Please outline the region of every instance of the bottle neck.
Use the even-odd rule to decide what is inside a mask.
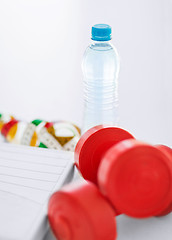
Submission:
[[[92,40],[91,38],[91,44],[96,44],[100,45],[107,44],[111,44],[111,40],[105,41],[100,41]]]
[[[113,45],[111,44],[111,40],[107,41],[99,41],[91,40],[90,48],[92,48],[92,49],[101,51],[101,50],[105,51],[103,50],[109,50],[113,48]]]

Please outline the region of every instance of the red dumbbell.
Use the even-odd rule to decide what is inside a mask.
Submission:
[[[105,240],[115,240],[117,235],[116,230],[116,221],[114,215],[114,211],[110,204],[100,192],[96,186],[90,182],[86,182],[77,186],[73,184],[70,184],[59,191],[53,194],[50,199],[48,207],[48,217],[50,225],[54,234],[58,240]]]
[[[76,164],[84,178],[91,180],[97,179],[98,185],[101,191],[111,202],[116,210],[129,216],[141,218],[162,215],[171,209],[172,197],[172,163],[169,154],[161,147],[157,146],[155,147],[138,141],[131,138],[127,140],[119,141],[113,145],[111,140],[111,144],[106,145],[106,141],[109,142],[108,136],[111,135],[112,128],[99,127],[99,129],[94,131],[94,128],[83,135],[79,141],[75,151],[75,158]],[[110,130],[107,136],[106,134],[106,129]],[[94,172],[94,166],[98,167]],[[124,130],[118,129],[119,132]],[[89,174],[90,168],[91,170],[91,174]],[[91,175],[96,174],[96,177]]]
[[[100,125],[90,129],[82,135],[82,136],[76,146],[74,156],[76,165],[79,170],[84,178],[85,179],[97,184],[97,172],[101,161],[103,156],[107,151],[109,149],[113,146],[121,141],[128,139],[134,139],[134,138],[130,133],[123,129],[111,126],[101,125]]]

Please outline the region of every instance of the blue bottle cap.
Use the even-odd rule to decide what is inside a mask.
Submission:
[[[111,36],[112,30],[110,26],[106,24],[97,24],[93,26],[92,29],[92,38],[90,39],[97,41],[107,41],[111,40]]]

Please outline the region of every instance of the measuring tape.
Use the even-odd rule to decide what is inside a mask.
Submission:
[[[14,119],[14,117],[10,115],[6,114],[0,114],[0,132],[4,124],[8,122],[13,119]]]
[[[12,143],[25,145],[30,146],[36,146],[44,148],[59,149],[61,150],[74,151],[76,145],[80,137],[81,132],[79,128],[75,125],[71,123],[66,121],[48,122],[40,119],[36,119],[29,123],[24,122],[16,120],[12,116],[8,115],[0,114],[0,129],[2,134],[6,139],[8,141]]]
[[[8,136],[13,139],[16,133],[17,129],[17,125],[18,121],[14,119],[13,119],[8,122],[4,124],[3,125],[1,131],[2,135],[6,138],[8,138]]]
[[[36,132],[36,126],[34,124],[30,123],[28,123],[26,127],[22,137],[21,140],[21,144],[24,145],[32,146],[36,146],[38,138],[38,136]]]
[[[46,147],[48,148],[61,150],[63,149],[59,142],[50,134],[47,132],[46,128],[42,128],[39,133],[38,135],[40,142],[41,143]]]
[[[76,126],[69,122],[61,121],[57,121],[59,122],[56,122],[48,128],[48,132],[52,134],[55,139],[60,143],[64,150],[70,151],[74,151],[76,145],[80,137],[80,129]]]

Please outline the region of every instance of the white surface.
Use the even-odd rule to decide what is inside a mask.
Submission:
[[[172,213],[164,217],[159,217],[161,218],[154,217],[147,219],[138,219],[130,218],[124,215],[121,215],[116,218],[117,222],[117,229],[118,235],[117,240],[163,240],[161,239],[167,240],[171,240],[172,232],[172,227],[171,229],[172,223]],[[52,233],[50,229],[43,240],[55,240],[55,238]],[[81,180],[80,179],[79,175],[75,173],[75,177],[74,181],[79,180]]]
[[[133,219],[123,216],[121,216],[117,218],[118,236],[117,240],[162,240],[162,239],[166,240],[170,240],[172,235],[172,231],[171,227],[172,221],[172,214],[168,215],[168,216],[160,218],[153,218],[142,220]]]
[[[118,235],[117,240],[163,240],[161,239],[167,240],[171,240],[172,232],[172,227],[171,229],[172,223],[172,214],[168,215],[168,216],[160,218],[153,218],[142,220],[135,219],[129,218],[123,215],[117,217],[117,227]],[[55,238],[51,232],[52,231],[49,231],[46,236],[44,240],[55,240]]]
[[[67,181],[71,180],[73,169],[73,153],[55,150],[27,147],[5,143],[1,143],[0,146],[0,217],[0,240],[21,240],[25,239],[30,240],[41,240],[45,234],[48,227],[46,218],[47,214],[47,203],[49,198],[52,193],[60,188]]]
[[[161,239],[167,240],[171,240],[172,232],[172,227],[171,229],[172,223],[172,213],[164,217],[154,217],[146,219],[138,219],[130,218],[124,215],[121,215],[116,218],[117,224],[117,229],[118,235],[117,240],[163,240]],[[53,233],[49,230],[46,235],[44,239],[45,240],[55,240]],[[76,171],[74,181],[81,181],[80,175],[78,175]]]

